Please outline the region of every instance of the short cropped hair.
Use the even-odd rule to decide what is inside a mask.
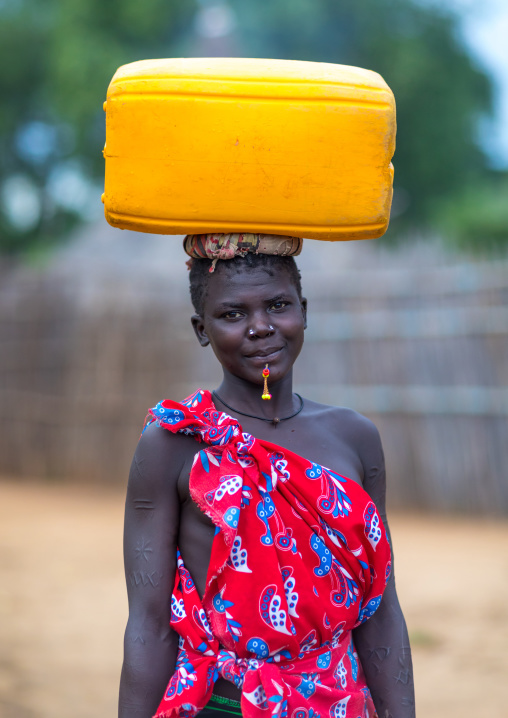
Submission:
[[[238,273],[256,268],[262,268],[270,276],[274,276],[274,270],[281,268],[286,271],[297,292],[299,299],[302,299],[301,275],[293,257],[288,256],[247,253],[244,257],[238,256],[232,259],[216,261],[215,272],[227,272]],[[209,270],[212,263],[212,259],[200,259],[192,258],[189,276],[191,300],[195,311],[198,315],[203,316],[207,291],[207,287],[211,274]]]

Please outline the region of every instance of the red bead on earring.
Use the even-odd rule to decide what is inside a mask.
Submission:
[[[262,397],[263,400],[269,400],[272,398],[271,395],[268,390],[268,378],[270,374],[270,370],[269,369],[268,364],[266,364],[264,369],[263,369],[262,373],[264,380],[264,385]]]

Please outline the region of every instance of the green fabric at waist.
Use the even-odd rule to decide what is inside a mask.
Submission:
[[[206,706],[207,709],[220,711],[224,713],[226,712],[232,715],[241,716],[241,707],[240,701],[235,700],[227,698],[213,694],[210,700]]]

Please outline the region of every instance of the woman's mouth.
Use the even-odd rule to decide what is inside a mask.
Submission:
[[[258,360],[261,364],[263,362],[268,363],[275,360],[279,355],[282,350],[282,347],[270,347],[263,350],[259,350],[254,353],[247,355],[247,358],[254,360]]]

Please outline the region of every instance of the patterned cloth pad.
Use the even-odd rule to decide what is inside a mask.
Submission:
[[[296,256],[300,254],[303,246],[303,239],[296,237],[247,233],[235,233],[231,234],[210,234],[188,235],[184,238],[183,246],[186,253],[192,258],[208,258],[213,260],[209,271],[213,272],[218,259],[227,260],[237,256],[244,256],[248,253],[277,255],[282,256]]]

